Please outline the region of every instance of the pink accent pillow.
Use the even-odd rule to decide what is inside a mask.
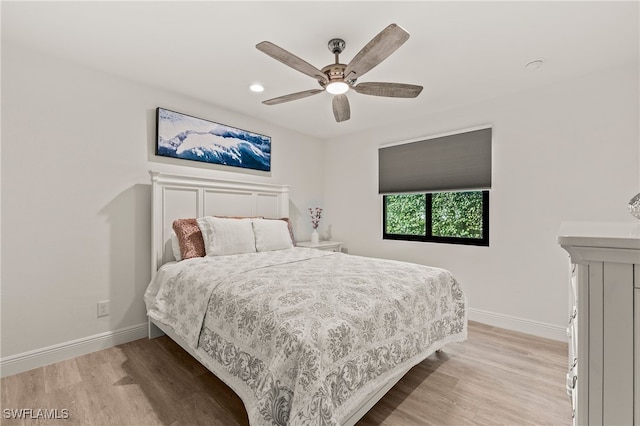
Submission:
[[[177,236],[181,254],[183,260],[196,257],[204,257],[206,254],[202,233],[195,218],[191,218],[187,219],[176,219],[173,223],[173,229]]]

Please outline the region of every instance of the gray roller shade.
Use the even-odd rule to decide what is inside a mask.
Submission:
[[[379,193],[384,194],[486,189],[491,188],[491,144],[492,132],[489,128],[409,143],[379,148]]]

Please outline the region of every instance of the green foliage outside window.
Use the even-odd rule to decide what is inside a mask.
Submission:
[[[432,235],[437,236],[475,238],[482,238],[482,191],[476,191],[474,192],[450,192],[434,193],[432,196]]]
[[[425,229],[426,214],[425,209],[425,194],[404,194],[400,195],[385,196],[386,210],[386,233],[390,234],[407,235],[425,235]]]
[[[483,239],[483,191],[474,191],[472,192],[445,192],[429,194],[412,194],[390,195],[384,197],[386,215],[385,220],[385,233],[393,235],[424,236],[428,233],[426,220],[429,207],[431,218],[431,234],[426,236]]]

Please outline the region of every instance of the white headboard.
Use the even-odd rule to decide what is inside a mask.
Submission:
[[[269,218],[289,217],[289,185],[279,185],[225,180],[168,174],[151,171],[152,189],[152,276],[154,276],[159,267],[169,261],[174,260],[170,242],[173,220],[183,218],[196,218],[208,215],[239,216],[263,216]]]

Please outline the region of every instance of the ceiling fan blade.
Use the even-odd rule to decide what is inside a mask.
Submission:
[[[332,104],[334,116],[337,122],[341,122],[344,121],[349,120],[350,116],[350,108],[347,96],[343,94],[333,96]]]
[[[261,103],[268,105],[274,105],[291,101],[304,98],[310,96],[320,93],[324,91],[324,89],[312,89],[308,90],[294,93],[267,100],[266,100]]]
[[[323,82],[327,82],[328,80],[325,74],[312,65],[282,48],[268,41],[264,41],[257,44],[256,48],[266,54],[288,66],[294,69]]]
[[[363,47],[360,51],[350,62],[347,66],[344,73],[346,79],[355,79],[360,77],[380,63],[407,41],[410,35],[401,27],[396,24],[390,24],[370,41],[367,45]]]
[[[423,88],[422,86],[416,85],[397,83],[366,82],[365,82],[353,87],[355,91],[362,94],[387,97],[408,98],[415,98],[420,94]]]

